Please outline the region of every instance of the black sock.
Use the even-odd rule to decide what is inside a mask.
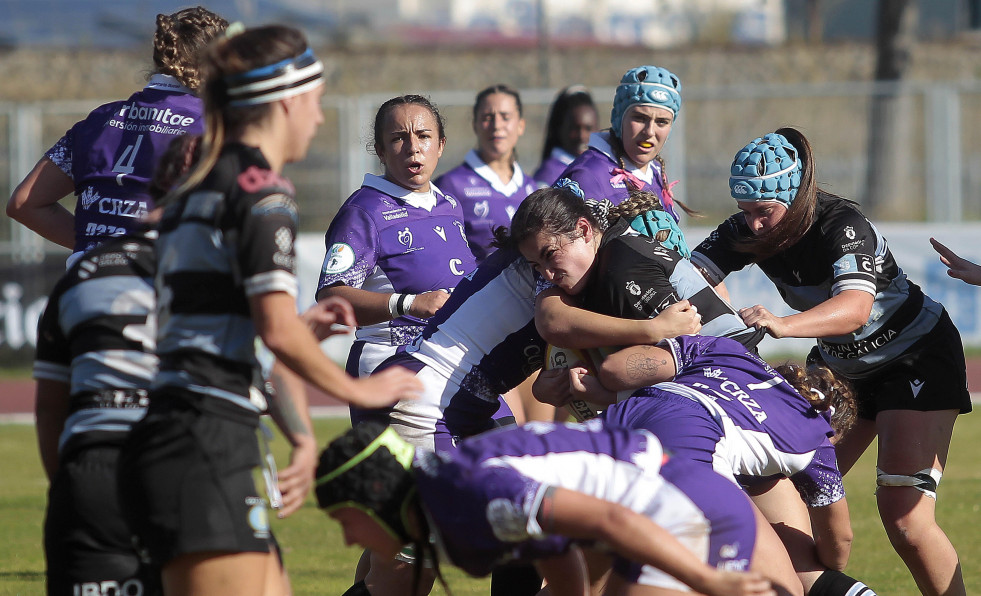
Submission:
[[[827,570],[820,576],[808,592],[807,596],[876,596],[876,593],[862,582],[848,576],[838,571],[831,570]]]
[[[491,596],[534,596],[541,590],[542,580],[534,566],[530,565],[510,565],[497,568],[492,572],[491,587]]]
[[[356,583],[341,595],[343,596],[371,596],[369,591],[366,586],[365,582],[363,580]]]

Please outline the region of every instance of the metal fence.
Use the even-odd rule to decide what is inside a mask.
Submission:
[[[867,83],[836,83],[723,87],[685,87],[683,107],[664,151],[669,179],[681,180],[674,194],[705,216],[698,224],[713,225],[734,210],[727,188],[728,167],[733,154],[750,139],[788,124],[802,129],[814,146],[818,182],[828,190],[864,203],[869,197],[870,168],[883,167],[880,160],[870,167],[870,147],[888,148],[890,193],[885,202],[869,208],[875,220],[944,221],[981,220],[981,132],[975,123],[981,122],[981,82],[879,84]],[[286,173],[296,184],[303,232],[323,232],[344,199],[359,186],[365,172],[379,173],[378,160],[366,149],[371,143],[371,128],[376,108],[394,93],[353,96],[328,96],[324,98],[325,119],[305,161],[287,166]],[[0,103],[0,187],[12,191],[45,151],[76,121],[101,102],[85,101],[57,101],[30,103]],[[440,108],[447,122],[447,144],[437,174],[456,166],[475,142],[471,127],[472,91],[444,91],[426,93]],[[529,175],[538,165],[548,109],[556,90],[522,90],[526,131],[519,144],[519,161]],[[14,222],[0,226],[0,257],[22,262],[40,261],[45,253],[58,250]],[[602,123],[607,121],[614,88],[593,88]],[[884,111],[889,109],[890,123],[871,130]],[[65,206],[72,210],[75,199],[68,197]]]

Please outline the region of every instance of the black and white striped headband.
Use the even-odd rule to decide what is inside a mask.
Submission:
[[[323,84],[324,64],[314,56],[312,49],[307,48],[302,54],[275,63],[225,77],[230,106],[245,106],[269,103],[304,93]]]

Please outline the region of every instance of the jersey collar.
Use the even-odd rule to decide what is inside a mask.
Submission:
[[[158,73],[151,76],[146,88],[149,89],[154,89],[187,94],[193,94],[193,91],[183,85],[173,76]]]
[[[498,175],[484,162],[480,158],[476,150],[471,149],[465,157],[465,161],[475,172],[479,176],[488,182],[494,190],[508,197],[514,195],[524,185],[524,175],[519,163],[513,162],[514,172],[512,178],[507,184],[503,183]]]
[[[434,209],[437,203],[437,193],[442,194],[434,185],[430,184],[431,188],[429,192],[416,192],[410,191],[382,177],[366,172],[362,186],[372,188],[392,197],[401,200],[410,206],[417,208],[424,209],[430,212]]]

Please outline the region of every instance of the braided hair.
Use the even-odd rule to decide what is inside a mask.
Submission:
[[[218,15],[199,6],[181,10],[171,14],[158,14],[156,18],[156,29],[153,41],[153,60],[157,72],[172,76],[189,89],[196,91],[200,88],[202,81],[198,60],[201,50],[228,28],[228,22]]]

